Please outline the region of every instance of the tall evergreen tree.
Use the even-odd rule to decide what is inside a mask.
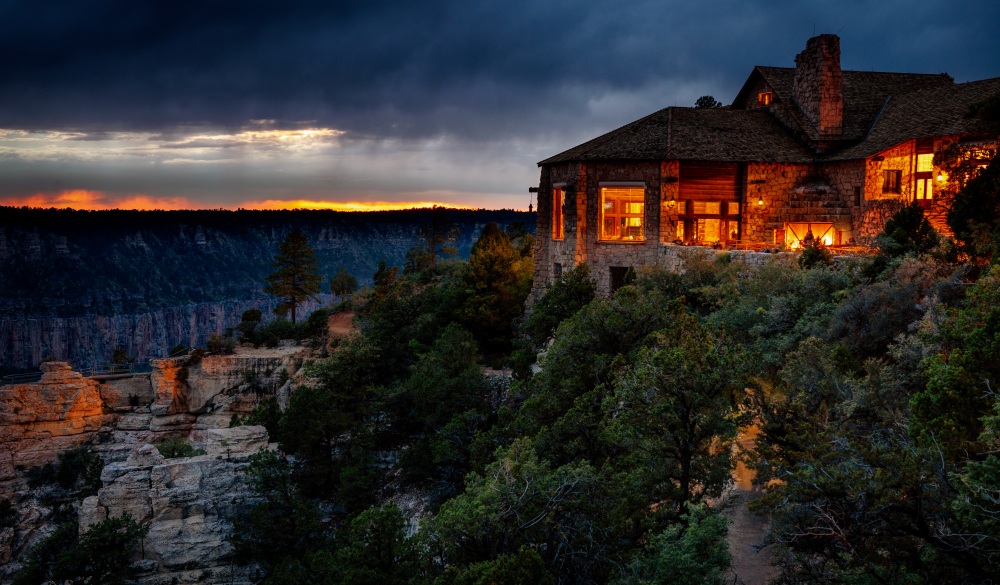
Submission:
[[[451,256],[457,254],[458,250],[456,245],[460,232],[459,226],[449,218],[446,208],[436,206],[431,209],[430,223],[420,228],[421,241],[408,251],[404,273],[409,274],[429,268],[433,268],[436,264],[438,256]]]
[[[279,246],[273,264],[275,271],[268,278],[263,292],[284,298],[274,311],[279,315],[291,311],[291,322],[295,324],[297,305],[310,298],[314,298],[320,291],[321,278],[315,253],[309,244],[306,235],[296,227]]]

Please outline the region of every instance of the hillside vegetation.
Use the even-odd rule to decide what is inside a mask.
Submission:
[[[1000,470],[1000,400],[995,392],[1000,344],[1000,269],[989,268],[988,258],[959,263],[921,251],[927,242],[886,246],[883,255],[833,261],[818,253],[808,263],[785,257],[755,268],[723,254],[690,252],[682,275],[646,268],[609,298],[597,298],[585,266],[569,272],[536,304],[527,320],[515,319],[527,288],[528,258],[498,230],[487,229],[467,262],[450,262],[404,274],[386,267],[371,287],[350,299],[359,330],[311,368],[311,383],[296,390],[286,411],[261,413],[289,459],[270,453],[259,456],[250,473],[263,502],[236,523],[234,542],[239,560],[257,566],[262,583],[729,583],[726,521],[712,505],[728,485],[737,456],[753,466],[766,493],[754,506],[770,520],[781,583],[879,583],[981,582],[991,577],[1000,558],[1000,507],[995,492]],[[755,451],[736,454],[732,448],[738,429],[750,423],[762,430]],[[483,374],[482,362],[513,367],[514,382]]]

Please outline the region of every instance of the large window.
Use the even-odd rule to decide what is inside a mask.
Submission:
[[[558,240],[564,239],[564,223],[563,212],[565,201],[565,193],[563,187],[555,187],[553,190],[552,228],[552,235],[553,239]]]
[[[645,190],[642,185],[635,186],[604,186],[600,187],[601,207],[601,226],[600,239],[607,241],[644,241],[643,223],[644,215],[644,196]]]
[[[776,243],[784,243],[788,248],[797,249],[815,243],[826,246],[840,245],[842,236],[832,223],[808,222],[786,223],[783,230],[776,230]]]

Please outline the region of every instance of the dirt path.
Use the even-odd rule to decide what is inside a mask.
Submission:
[[[771,565],[772,556],[770,547],[761,548],[767,536],[768,524],[766,518],[758,516],[748,510],[747,504],[761,494],[760,490],[752,487],[753,471],[747,468],[742,462],[738,462],[734,475],[735,485],[722,512],[732,521],[727,538],[732,556],[732,563],[731,567],[733,582],[748,585],[764,585],[779,574]],[[741,449],[751,449],[759,432],[756,427],[749,427],[737,439]]]

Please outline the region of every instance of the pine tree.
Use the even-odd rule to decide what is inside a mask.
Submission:
[[[267,284],[264,288],[264,292],[284,299],[274,311],[278,314],[283,314],[291,310],[291,323],[296,323],[296,309],[298,304],[310,298],[314,298],[320,291],[321,278],[314,250],[308,243],[306,235],[296,227],[279,246],[278,251],[273,263],[275,270],[267,279]]]

